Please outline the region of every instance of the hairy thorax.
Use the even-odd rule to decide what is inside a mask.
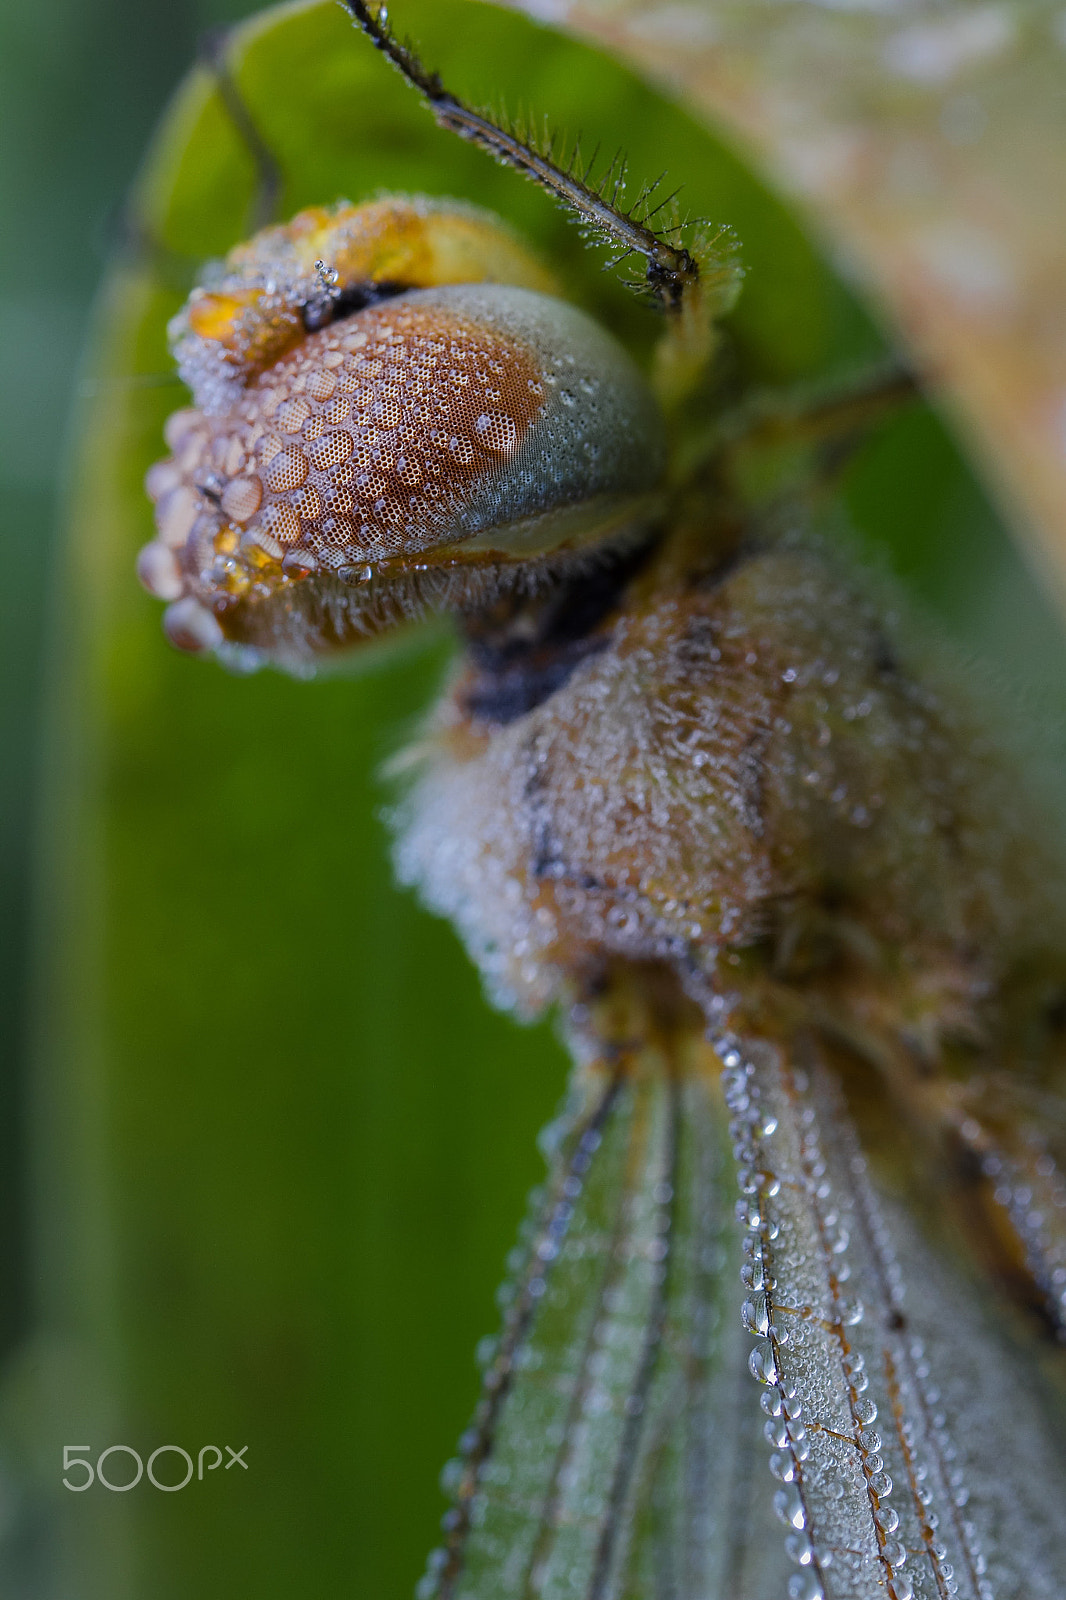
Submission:
[[[472,645],[420,748],[421,772],[404,809],[398,855],[402,875],[457,922],[495,997],[529,1014],[564,995],[594,988],[607,961],[666,960],[691,988],[806,995],[814,1004],[926,1034],[973,1034],[990,1023],[983,1010],[990,988],[1039,967],[1050,914],[1024,826],[996,758],[952,691],[944,695],[911,675],[881,615],[818,551],[785,536],[743,549],[718,569],[682,558],[669,545],[629,575],[623,603],[556,647],[519,618],[534,642],[487,655],[475,626]]]

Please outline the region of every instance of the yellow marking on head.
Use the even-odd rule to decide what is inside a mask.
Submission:
[[[304,309],[310,300],[327,292],[316,270],[320,261],[334,278],[333,291],[339,294],[360,285],[384,284],[412,288],[483,282],[508,284],[558,295],[558,282],[496,218],[460,203],[413,197],[385,197],[356,206],[346,202],[303,210],[285,225],[267,228],[229,253],[223,282],[209,291],[197,290],[172,325],[171,336],[185,376],[201,404],[214,409],[201,387],[217,380],[220,359],[229,378],[247,384],[305,336]]]

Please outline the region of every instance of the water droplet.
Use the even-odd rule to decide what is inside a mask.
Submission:
[[[786,1538],[785,1543],[786,1552],[790,1559],[801,1566],[808,1566],[812,1563],[814,1556],[814,1551],[812,1543],[806,1531],[791,1532]]]
[[[493,1336],[485,1336],[478,1342],[475,1352],[475,1359],[478,1365],[483,1368],[489,1366],[496,1356],[499,1341]]]
[[[517,428],[513,418],[501,412],[490,412],[479,415],[474,426],[480,443],[486,448],[498,454],[510,454],[515,450],[518,439]]]
[[[756,1380],[768,1386],[777,1382],[778,1374],[773,1348],[769,1341],[761,1341],[754,1346],[749,1355],[749,1370]]]
[[[268,488],[275,493],[284,493],[299,487],[306,479],[308,472],[308,458],[298,446],[288,446],[276,455],[266,470],[265,477]]]
[[[169,458],[164,458],[149,468],[145,478],[145,488],[149,497],[155,502],[161,499],[165,494],[178,487],[181,482],[180,470],[175,462]]]
[[[199,514],[200,500],[188,485],[182,484],[164,495],[157,504],[155,513],[156,523],[162,542],[176,549],[184,544]]]
[[[785,1447],[788,1443],[789,1438],[787,1426],[783,1419],[779,1417],[770,1419],[764,1426],[764,1434],[768,1442],[774,1447],[779,1449]]]
[[[742,1321],[747,1331],[764,1336],[767,1332],[769,1325],[768,1309],[766,1295],[759,1293],[744,1301],[742,1308]]]
[[[776,1492],[773,1499],[774,1510],[779,1519],[792,1528],[799,1530],[805,1528],[806,1516],[800,1494],[795,1484],[791,1483]]]
[[[232,522],[246,523],[259,508],[262,500],[262,486],[260,480],[254,476],[234,478],[228,483],[221,496],[221,509]]]
[[[136,568],[138,578],[146,590],[156,598],[168,601],[178,600],[183,591],[183,580],[175,552],[160,540],[153,540],[142,548],[138,555]]]
[[[303,397],[295,396],[281,403],[276,414],[276,422],[282,432],[293,434],[298,433],[311,414],[311,407]]]
[[[186,597],[169,606],[163,615],[163,629],[169,641],[179,649],[191,654],[202,654],[217,648],[223,641],[222,630],[216,618],[194,598]]]
[[[282,561],[282,570],[286,575],[295,579],[312,575],[318,568],[317,559],[309,552],[302,550],[290,550],[285,555]]]
[[[825,1592],[821,1582],[816,1573],[812,1569],[808,1568],[802,1572],[792,1575],[789,1581],[788,1588],[789,1600],[825,1600]]]

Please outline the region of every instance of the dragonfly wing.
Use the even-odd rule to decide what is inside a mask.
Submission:
[[[446,1547],[433,1556],[420,1594],[449,1600],[524,1600],[533,1596],[580,1596],[587,1600],[711,1600],[758,1600],[784,1590],[789,1569],[779,1539],[763,1537],[772,1524],[772,1490],[755,1391],[746,1370],[747,1343],[739,1317],[739,1245],[734,1180],[717,1086],[709,1072],[679,1079],[653,1071],[604,1081],[578,1078],[577,1105],[563,1121],[546,1196],[536,1212],[474,1424],[462,1440],[465,1456],[445,1470],[456,1492]]]
[[[979,1284],[931,1243],[906,1211],[877,1192],[836,1084],[809,1041],[718,1040],[726,1100],[709,1049],[696,1069],[578,1070],[573,1106],[554,1132],[551,1179],[534,1213],[475,1421],[448,1473],[455,1496],[444,1548],[434,1555],[420,1593],[430,1600],[812,1600],[1058,1600],[1066,1567],[1066,1466],[1046,1391],[986,1308]]]
[[[909,1213],[877,1196],[834,1080],[812,1054],[763,1041],[720,1043],[747,1224],[748,1325],[758,1338],[750,1357],[778,1431],[771,1467],[781,1482],[774,1506],[791,1527],[788,1548],[801,1567],[788,1591],[802,1600],[859,1600],[887,1594],[894,1599],[1033,1600],[1061,1595],[1066,1567],[1066,1461],[1039,1368],[1012,1349],[972,1277],[933,1249]]]

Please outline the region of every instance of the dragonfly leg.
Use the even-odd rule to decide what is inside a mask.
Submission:
[[[502,164],[510,166],[550,193],[585,231],[614,251],[612,266],[634,257],[643,262],[643,275],[631,286],[647,295],[667,318],[656,360],[655,380],[661,401],[672,409],[679,408],[702,380],[715,351],[714,320],[732,306],[742,280],[732,230],[683,224],[674,194],[657,200],[661,179],[642,188],[633,206],[621,204],[627,170],[624,156],[617,155],[595,176],[595,156],[586,162],[575,145],[568,160],[555,160],[555,138],[537,139],[509,127],[486,112],[471,109],[446,87],[437,73],[426,69],[410,44],[391,33],[385,7],[366,0],[344,0],[353,21],[425,99],[439,124],[485,150]]]

